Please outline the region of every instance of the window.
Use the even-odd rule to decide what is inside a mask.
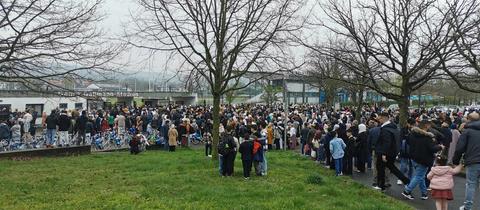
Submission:
[[[33,116],[34,114],[35,111],[37,115],[37,116],[41,116],[43,112],[44,105],[42,104],[26,104],[26,109],[30,110],[30,112]]]
[[[83,103],[75,103],[75,109],[83,110]]]
[[[59,105],[59,109],[60,109],[64,110],[68,108],[68,104],[66,103],[60,103]]]
[[[0,120],[5,120],[9,119],[11,108],[11,104],[0,104]]]

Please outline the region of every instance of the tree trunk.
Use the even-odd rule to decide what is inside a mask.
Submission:
[[[398,102],[400,110],[399,115],[400,125],[402,128],[406,125],[408,117],[409,105],[409,96],[405,96],[405,94],[400,100],[399,98]]]
[[[358,103],[356,105],[356,111],[355,120],[356,120],[360,123],[362,108],[364,100],[363,93],[364,95],[364,88],[360,88],[358,94],[359,94],[357,100],[358,98]]]
[[[213,160],[217,160],[218,159],[218,155],[217,146],[218,145],[220,136],[219,135],[220,115],[220,102],[221,96],[217,94],[214,94],[213,97],[213,123],[212,138],[213,136],[212,145],[212,158]]]

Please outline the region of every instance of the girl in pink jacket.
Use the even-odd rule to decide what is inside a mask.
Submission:
[[[430,169],[432,170],[428,173],[427,177],[430,181],[430,188],[432,189],[431,194],[432,198],[434,198],[436,202],[436,210],[448,210],[448,201],[453,200],[453,196],[452,191],[454,185],[453,176],[458,173],[462,170],[462,165],[458,165],[457,167],[453,168],[447,165],[448,159],[442,156],[443,157],[437,157],[435,166]]]

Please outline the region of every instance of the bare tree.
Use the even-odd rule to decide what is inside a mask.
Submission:
[[[258,0],[254,1],[248,0],[137,0],[142,7],[141,16],[134,17],[134,22],[137,27],[134,33],[128,33],[134,46],[155,51],[168,51],[174,53],[185,61],[186,65],[205,79],[213,96],[213,147],[215,148],[219,140],[219,124],[220,100],[223,95],[235,89],[241,89],[252,83],[238,87],[240,78],[250,71],[272,71],[281,69],[289,54],[285,50],[286,34],[298,29],[301,25],[295,24],[297,12],[301,5],[302,1],[290,0]],[[216,149],[212,157],[217,158]]]
[[[107,45],[100,31],[96,29],[96,24],[102,19],[97,10],[102,0],[86,1],[64,0],[32,0],[28,1],[0,0],[0,81],[20,83],[33,90],[40,91],[47,86],[65,88],[51,82],[51,79],[60,79],[67,75],[74,77],[84,76],[107,69],[106,65],[118,54],[119,46]]]
[[[480,89],[477,84],[480,83],[480,63],[478,59],[480,52],[480,12],[480,1],[476,0],[453,0],[447,2],[448,10],[440,10],[445,17],[448,17],[448,25],[452,28],[452,32],[448,35],[452,38],[452,46],[455,50],[455,53],[449,57],[439,56],[443,61],[442,66],[447,74],[455,81],[460,88],[473,92],[480,93]]]
[[[357,75],[368,79],[369,83],[363,84],[357,80],[345,80],[345,82],[356,85],[362,85],[377,92],[386,97],[397,101],[401,110],[400,119],[402,126],[406,122],[408,114],[409,98],[412,92],[423,86],[427,81],[438,76],[442,66],[440,57],[446,58],[452,50],[450,46],[450,40],[448,36],[450,29],[447,23],[447,18],[438,12],[439,4],[436,0],[382,0],[360,1],[354,3],[347,1],[328,0],[327,4],[321,4],[331,24],[322,24],[335,36],[344,43],[319,49],[309,44],[303,44],[314,50],[336,59]]]
[[[343,72],[341,63],[335,59],[315,52],[312,52],[309,56],[309,68],[304,72],[302,77],[311,85],[319,88],[324,91],[325,95],[326,103],[327,107],[332,107],[334,104],[336,95],[338,92],[345,84],[342,80]]]

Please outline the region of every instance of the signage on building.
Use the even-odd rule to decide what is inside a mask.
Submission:
[[[91,91],[87,92],[58,92],[59,95],[61,95],[69,97],[77,97],[75,96],[84,97],[139,97],[139,93],[137,92],[122,92],[100,91],[98,92]]]

